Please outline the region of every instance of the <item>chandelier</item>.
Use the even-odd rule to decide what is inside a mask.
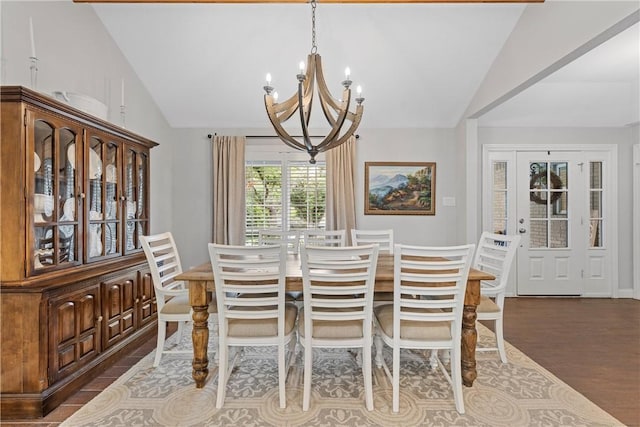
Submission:
[[[306,68],[304,63],[300,62],[300,71],[297,75],[298,89],[288,100],[277,103],[278,96],[271,84],[271,75],[267,73],[264,100],[267,113],[272,124],[279,138],[290,147],[302,151],[306,151],[310,156],[310,163],[314,164],[316,155],[340,145],[349,139],[354,133],[360,123],[363,111],[362,103],[364,99],[361,95],[361,86],[357,87],[356,105],[355,112],[349,110],[351,99],[351,84],[349,67],[345,71],[345,79],[342,83],[343,90],[341,99],[334,99],[327,87],[322,68],[321,56],[317,52],[315,25],[316,0],[311,0],[312,16],[312,49],[307,58]],[[323,113],[331,129],[325,137],[316,146],[312,143],[308,128],[314,94],[316,90]],[[285,130],[283,123],[290,119],[298,111],[302,133],[300,142]]]

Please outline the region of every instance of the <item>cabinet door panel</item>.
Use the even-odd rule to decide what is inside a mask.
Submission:
[[[140,307],[140,321],[142,326],[150,322],[154,321],[157,308],[154,289],[151,274],[148,272],[140,272],[140,288],[141,302]]]
[[[100,294],[98,285],[91,285],[86,288],[64,295],[50,299],[49,305],[50,319],[49,335],[50,347],[49,372],[50,382],[63,378],[91,361],[100,352],[100,330],[98,326],[100,322]]]
[[[103,345],[105,349],[117,343],[135,331],[137,318],[137,295],[136,288],[137,282],[135,272],[134,274],[121,277],[111,280],[102,284],[106,310],[105,314],[106,318],[104,333],[104,340]]]

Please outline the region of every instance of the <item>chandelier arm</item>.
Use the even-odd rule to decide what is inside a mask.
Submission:
[[[350,95],[350,90],[346,89],[343,92],[343,100],[339,106],[340,110],[335,110],[336,115],[335,119],[332,115],[331,109],[326,104],[326,99],[322,91],[319,92],[319,96],[321,104],[325,117],[332,127],[331,131],[322,142],[321,145],[330,144],[333,139],[340,134],[340,132],[349,113]]]
[[[363,109],[362,105],[358,105],[356,110],[355,117],[348,130],[339,139],[335,140],[332,144],[326,145],[319,144],[317,147],[318,152],[324,152],[330,149],[336,148],[341,145],[349,139],[354,134],[360,123],[362,116]]]
[[[273,98],[270,96],[265,95],[265,104],[268,116],[276,133],[281,140],[286,144],[292,148],[297,150],[306,151],[306,147],[302,144],[301,144],[288,134],[286,130],[282,127],[281,122],[274,109]]]
[[[309,103],[306,113],[304,106],[303,82],[301,81],[298,85],[298,101],[301,124],[302,134],[304,145],[309,153],[314,149],[309,137],[308,126],[309,115],[308,113],[312,104]]]
[[[298,107],[298,101],[297,94],[294,94],[293,96],[286,100],[280,103],[273,103],[273,95],[268,95],[272,98],[273,112],[278,118],[279,122],[284,122],[288,120],[296,111]]]
[[[327,106],[331,106],[338,116],[342,108],[341,106],[341,102],[333,97],[328,89],[324,76],[321,57],[319,54],[315,54],[317,66],[316,68],[318,93],[321,100],[321,104],[325,117],[332,127],[335,125],[335,120]],[[350,96],[350,90],[346,89],[349,93]],[[343,100],[345,97],[343,91]]]

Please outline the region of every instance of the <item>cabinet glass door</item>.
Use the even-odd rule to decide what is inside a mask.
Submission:
[[[148,198],[148,157],[145,153],[139,152],[131,148],[127,148],[125,154],[125,162],[124,187],[126,220],[125,229],[125,252],[131,252],[141,250],[140,236],[148,234],[149,227]]]
[[[88,181],[88,223],[87,250],[89,259],[113,256],[121,253],[120,240],[119,236],[120,214],[118,201],[119,197],[120,167],[120,144],[99,135],[90,134],[89,138],[87,183]]]
[[[78,165],[77,158],[80,131],[60,124],[55,117],[50,118],[39,114],[34,118],[33,135],[33,179],[32,183],[33,195],[32,213],[33,217],[33,260],[32,267],[35,272],[53,268],[75,265],[81,262],[80,249],[78,206],[79,200],[77,196]]]

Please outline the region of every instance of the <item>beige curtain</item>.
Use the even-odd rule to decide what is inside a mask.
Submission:
[[[245,225],[245,147],[246,138],[242,136],[214,136],[212,141],[213,147],[213,242],[223,244],[244,245]]]
[[[326,217],[327,230],[334,230],[345,229],[347,232],[347,242],[350,242],[350,230],[356,227],[355,196],[355,160],[356,138],[352,136],[348,141],[337,147],[326,152],[327,180]]]

